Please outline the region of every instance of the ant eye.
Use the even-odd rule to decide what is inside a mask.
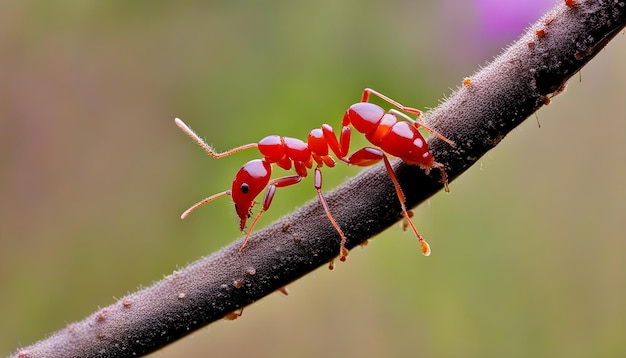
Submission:
[[[243,194],[247,194],[249,191],[249,185],[247,183],[243,183],[240,187],[240,190]]]

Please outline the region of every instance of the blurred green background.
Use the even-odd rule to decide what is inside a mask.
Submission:
[[[521,27],[506,33],[481,12],[484,2],[424,1],[360,1],[272,2],[212,1],[90,2],[68,1],[7,1],[0,4],[0,353],[5,355],[91,313],[238,238],[236,217],[228,198],[213,202],[181,222],[179,214],[198,199],[228,188],[236,169],[257,154],[250,150],[219,161],[208,156],[174,126],[173,117],[181,117],[218,149],[226,149],[274,134],[304,138],[309,130],[326,122],[338,126],[344,109],[359,99],[363,87],[372,87],[407,105],[429,109],[521,32]],[[324,267],[289,286],[288,298],[276,293],[247,308],[240,320],[218,322],[154,354],[155,357],[201,356],[398,357],[613,357],[626,355],[626,244],[624,232],[626,205],[626,107],[624,103],[626,42],[619,36],[569,83],[567,91],[538,113],[541,127],[531,117],[443,193],[416,209],[415,223],[432,246],[433,256],[424,259],[413,236],[396,226],[352,252],[348,261],[331,272]],[[315,197],[310,178],[300,185],[279,191],[261,226]],[[324,172],[327,191],[359,170],[341,166]],[[521,23],[533,22],[551,3],[536,2]],[[519,20],[523,11],[512,9]]]

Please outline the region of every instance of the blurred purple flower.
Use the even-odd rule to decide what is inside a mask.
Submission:
[[[475,0],[473,3],[477,11],[478,24],[477,33],[480,38],[510,41],[514,39],[531,23],[535,21],[555,4],[555,0],[535,0],[513,1],[491,0]]]
[[[451,42],[451,55],[462,62],[477,60],[488,60],[499,52],[505,46],[520,36],[525,28],[540,18],[545,12],[555,5],[557,0],[534,0],[514,1],[492,0],[478,0],[463,2],[455,0],[444,0],[440,2],[442,9],[442,18],[441,22],[442,31]]]

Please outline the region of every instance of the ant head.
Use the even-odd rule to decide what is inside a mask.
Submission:
[[[244,231],[245,225],[247,220],[250,216],[250,212],[256,197],[268,184],[271,174],[271,164],[265,160],[261,159],[256,159],[248,162],[238,171],[233,181],[231,193],[232,198],[235,205],[235,209],[240,219],[240,230]]]

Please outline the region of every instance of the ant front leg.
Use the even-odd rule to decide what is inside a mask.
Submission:
[[[296,184],[300,182],[304,177],[297,175],[292,176],[288,176],[275,179],[269,182],[267,187],[263,201],[262,207],[252,223],[246,235],[243,243],[239,250],[239,254],[241,254],[246,245],[251,234],[258,221],[263,213],[269,209],[277,188],[280,187],[284,187]]]

